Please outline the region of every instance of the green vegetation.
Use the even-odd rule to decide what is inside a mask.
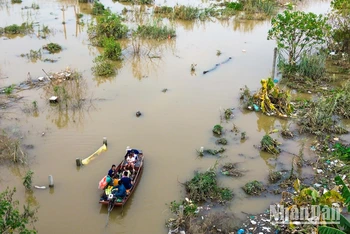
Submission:
[[[225,163],[222,167],[221,172],[223,175],[235,177],[239,177],[243,176],[243,171],[242,171],[237,168],[237,164],[235,163]]]
[[[212,131],[214,131],[212,132],[218,135],[221,135],[222,133],[223,127],[222,126],[218,124],[219,125],[216,125],[214,126]]]
[[[204,156],[204,154],[217,155],[222,153],[226,151],[226,149],[222,147],[219,149],[206,149],[202,151],[204,152],[198,152],[199,154],[199,156]]]
[[[186,216],[191,216],[195,215],[198,207],[194,202],[188,199],[186,199],[180,202],[172,201],[170,204],[170,209],[173,213],[177,213],[181,212],[180,210],[180,206],[183,206],[183,215]]]
[[[254,180],[254,181],[249,182],[245,184],[242,188],[248,195],[260,195],[265,189],[262,183],[258,181]]]
[[[88,0],[79,0],[79,3],[88,3]]]
[[[220,138],[216,140],[216,144],[227,145],[228,142],[227,142],[226,138]]]
[[[76,16],[79,20],[80,19],[84,16],[82,13],[77,13]]]
[[[271,171],[270,169],[269,173],[269,177],[268,178],[271,183],[275,183],[282,179],[282,173],[278,171]]]
[[[174,9],[174,17],[175,19],[186,20],[193,20],[199,18],[200,13],[200,9],[196,7],[188,6],[175,6]]]
[[[13,92],[15,85],[11,85],[7,87],[3,90],[5,94],[9,95]]]
[[[277,4],[275,0],[241,0],[239,1],[243,6],[243,12],[244,10],[247,14],[251,14],[262,13],[266,16],[270,16],[274,14],[277,10]]]
[[[27,171],[25,176],[23,178],[23,184],[26,189],[30,191],[32,190],[32,177],[34,173],[34,172],[30,170],[28,171]]]
[[[27,56],[26,57],[29,59],[34,62],[37,60],[41,60],[42,56],[42,54],[41,49],[37,50],[30,50],[30,52],[26,54],[21,54],[21,57]]]
[[[61,51],[62,49],[62,48],[59,44],[55,43],[50,43],[48,44],[44,46],[43,45],[43,49],[47,50],[51,53],[57,53]]]
[[[8,34],[20,34],[31,33],[33,30],[33,24],[31,23],[22,23],[22,25],[12,24],[14,25],[7,26],[4,28],[4,32]]]
[[[103,4],[101,3],[97,0],[95,0],[93,5],[92,12],[93,15],[102,15],[106,10]]]
[[[165,14],[167,15],[173,13],[173,9],[172,7],[164,6],[155,6],[154,10],[154,14]]]
[[[20,139],[9,137],[3,130],[0,136],[0,161],[3,162],[21,163],[25,163],[26,162],[26,158],[24,153],[21,148],[21,144],[19,140]]]
[[[241,90],[241,101],[244,106],[250,110],[261,111],[268,116],[275,115],[282,117],[286,117],[292,114],[294,108],[290,101],[291,95],[289,91],[285,91],[279,88],[279,86],[275,85],[272,79],[268,78],[269,79],[261,79],[261,89],[253,95],[252,95],[247,87]]]
[[[116,74],[116,72],[113,64],[102,56],[99,56],[94,59],[95,66],[92,69],[94,75],[99,76],[112,76]]]
[[[36,3],[32,3],[31,8],[35,10],[41,9],[39,8],[41,7],[37,4]]]
[[[224,109],[224,115],[226,120],[232,119],[231,118],[233,114],[233,113],[232,109]]]
[[[121,59],[122,51],[120,44],[117,42],[112,38],[105,38],[103,41],[103,45],[104,49],[103,56],[104,58],[116,61]]]
[[[15,188],[11,190],[8,188],[0,193],[0,232],[5,234],[10,233],[21,233],[25,234],[30,233],[34,234],[36,233],[35,229],[29,229],[27,226],[32,224],[37,221],[36,214],[37,210],[32,210],[29,205],[23,205],[23,212],[20,212],[19,207],[18,209],[19,202],[14,199],[14,195],[16,191]]]
[[[345,0],[333,0],[331,3],[332,10],[328,15],[330,23],[332,27],[330,41],[331,42],[329,46],[331,50],[336,51],[340,51],[350,53],[350,26],[349,28],[350,22],[350,5],[349,1]]]
[[[11,3],[14,3],[12,4],[17,3],[22,3],[22,0],[11,0]]]
[[[299,114],[300,118],[298,122],[300,128],[300,132],[305,132],[312,133],[318,135],[325,133],[330,133],[341,134],[348,133],[348,130],[344,128],[339,120],[339,118],[335,118],[335,116],[341,117],[346,119],[350,118],[350,114],[349,113],[350,109],[349,105],[350,101],[350,83],[346,82],[341,88],[336,89],[331,93],[312,102],[307,106],[302,109]]]
[[[144,25],[139,25],[136,31],[141,38],[153,39],[162,40],[175,36],[175,29],[171,27],[171,28],[168,27],[164,25],[159,21],[153,21],[155,22]]]
[[[91,24],[89,27],[88,31],[89,37],[93,45],[101,46],[103,45],[103,41],[105,37],[114,39],[115,40],[120,39],[126,37],[126,35],[128,31],[128,29],[126,25],[122,24],[121,19],[119,16],[108,11],[105,11],[104,14],[97,18],[97,23],[95,24]]]
[[[227,188],[222,188],[217,185],[215,168],[211,168],[204,173],[200,172],[196,172],[195,176],[191,180],[186,182],[184,185],[190,199],[194,201],[199,202],[208,200],[221,201],[230,200],[233,196],[231,190]]]
[[[298,61],[301,55],[308,52],[318,46],[324,43],[331,27],[327,23],[327,18],[321,15],[317,15],[313,13],[307,13],[300,11],[296,11],[292,12],[286,9],[282,14],[279,14],[271,20],[272,28],[268,32],[268,40],[272,39],[276,40],[278,49],[288,57],[288,64],[295,65]]]
[[[334,146],[334,148],[333,155],[338,158],[344,161],[350,161],[350,146],[347,146],[340,143],[336,143]]]
[[[226,4],[226,8],[227,8],[239,11],[243,10],[243,6],[242,2],[227,2]]]
[[[261,150],[275,155],[280,153],[281,151],[282,150],[278,147],[280,143],[278,142],[269,135],[265,134],[267,135],[264,135],[260,143],[261,143]]]

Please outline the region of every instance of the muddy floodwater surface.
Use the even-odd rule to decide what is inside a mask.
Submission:
[[[273,130],[288,125],[286,121],[265,116],[259,113],[242,111],[239,104],[239,89],[246,85],[253,90],[260,87],[260,80],[270,76],[275,42],[267,40],[267,32],[270,27],[270,21],[245,21],[225,20],[174,22],[177,37],[158,42],[150,42],[149,48],[160,58],[138,57],[132,56],[129,43],[123,42],[123,60],[117,64],[118,70],[115,76],[108,78],[95,77],[92,73],[93,60],[102,51],[91,45],[87,33],[87,27],[94,18],[90,15],[91,5],[70,1],[48,0],[24,1],[20,4],[13,4],[9,1],[0,0],[0,27],[34,21],[34,32],[28,35],[0,37],[0,87],[17,84],[27,79],[28,71],[33,79],[45,75],[42,70],[53,73],[69,67],[79,71],[87,81],[86,108],[82,110],[57,111],[57,107],[49,105],[44,90],[40,88],[22,91],[20,103],[2,114],[0,121],[2,128],[22,138],[24,144],[33,144],[34,148],[28,150],[30,169],[34,171],[34,185],[48,185],[48,175],[54,175],[55,188],[43,190],[34,190],[33,194],[26,193],[21,181],[27,168],[21,166],[7,165],[0,166],[0,192],[8,186],[17,188],[16,198],[23,202],[28,200],[39,207],[37,227],[38,233],[166,233],[165,222],[170,216],[167,204],[184,196],[184,191],[180,183],[191,178],[195,170],[205,170],[219,159],[213,156],[197,157],[196,150],[202,146],[209,148],[219,148],[215,144],[216,138],[211,131],[213,126],[220,123],[220,115],[224,108],[234,108],[234,118],[227,122],[223,120],[224,134],[228,141],[227,150],[217,163],[238,162],[241,169],[246,170],[246,176],[239,178],[219,177],[219,183],[233,189],[234,199],[219,209],[235,213],[240,219],[245,216],[242,212],[251,213],[264,211],[272,201],[277,201],[280,197],[249,198],[241,188],[246,182],[253,180],[267,181],[269,169],[289,169],[292,155],[283,153],[277,157],[259,152],[253,145],[258,145],[263,135]],[[120,162],[127,146],[143,149],[145,157],[144,170],[140,184],[124,208],[114,208],[108,219],[107,208],[98,203],[101,191],[97,189],[98,183],[112,165]],[[62,45],[62,52],[50,55],[43,50],[43,57],[57,62],[31,61],[21,55],[40,48],[51,41]],[[103,136],[108,138],[108,150],[95,158],[87,165],[78,169],[75,164],[75,158],[85,158],[101,146]],[[309,1],[302,9],[324,14],[329,7],[329,1]],[[132,9],[132,5],[106,0],[100,1],[114,12],[120,13],[125,6]],[[298,154],[300,142],[280,139],[285,150]],[[35,114],[23,112],[23,107],[33,102],[37,102],[38,110]],[[232,56],[232,60],[203,76],[202,72]],[[233,122],[241,132],[246,132],[247,140],[240,142],[240,133],[231,132]],[[178,4],[193,5],[208,4],[211,2],[187,1],[181,0]],[[39,30],[44,24],[52,31],[43,39]],[[76,24],[75,12],[83,14],[83,24]],[[177,1],[156,1],[156,5],[175,5]],[[40,9],[24,9],[33,3],[39,4]],[[191,64],[197,64],[195,73],[190,73]],[[138,110],[143,114],[138,118],[134,115]],[[303,177],[313,172],[305,170]],[[221,56],[216,56],[217,50],[221,50]],[[312,153],[306,148],[306,157]]]

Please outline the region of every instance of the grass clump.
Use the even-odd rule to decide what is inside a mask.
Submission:
[[[93,7],[92,10],[92,14],[95,15],[102,15],[106,10],[103,4],[98,1],[94,1]]]
[[[338,158],[344,161],[350,161],[350,146],[344,145],[340,143],[336,143],[333,147],[334,148],[333,155]]]
[[[163,25],[159,22],[154,21],[153,23],[150,23],[146,25],[139,25],[136,31],[141,38],[153,39],[162,40],[175,36],[175,29],[171,27],[166,27],[168,26]]]
[[[154,14],[170,14],[174,12],[172,11],[174,11],[172,7],[164,6],[155,6],[154,10]]]
[[[311,133],[317,135],[321,135],[325,133],[329,133],[342,134],[348,133],[348,130],[344,128],[339,120],[339,116],[346,118],[350,118],[349,113],[350,93],[347,92],[350,88],[350,84],[346,84],[342,89],[336,91],[330,95],[319,99],[311,103],[306,107],[300,110],[298,124],[300,127],[299,131],[302,133],[306,132]]]
[[[61,51],[62,49],[62,48],[59,44],[55,43],[50,43],[48,44],[44,46],[43,45],[43,49],[47,50],[48,51],[52,54],[53,53],[57,53]]]
[[[186,20],[193,20],[199,18],[200,13],[200,9],[196,7],[186,6],[175,6],[174,9],[174,17],[175,19]]]
[[[280,143],[276,142],[278,141],[274,139],[269,135],[267,134],[265,135],[264,135],[260,143],[261,143],[261,150],[272,154],[278,154],[282,151],[281,150],[278,146]]]
[[[226,8],[227,8],[239,11],[243,10],[243,6],[242,2],[227,2],[226,4]]]
[[[26,54],[21,54],[21,57],[27,56],[26,57],[33,62],[36,62],[37,60],[41,60],[42,56],[42,54],[41,49],[37,50],[30,50],[30,52]]]
[[[21,144],[19,139],[9,137],[3,129],[0,135],[0,161],[5,162],[20,163],[24,163],[26,162],[26,158],[24,153],[21,148]]]
[[[79,3],[88,3],[88,0],[79,0]]]
[[[220,138],[216,140],[216,144],[227,145],[227,143],[228,143],[226,138]]]
[[[219,125],[216,125],[214,126],[212,131],[213,131],[214,134],[221,135],[222,133],[223,127],[222,126],[218,124]]]
[[[126,25],[122,24],[121,18],[117,15],[109,11],[105,11],[103,15],[97,18],[96,24],[92,24],[90,25],[88,30],[89,38],[91,41],[93,45],[101,46],[103,45],[103,41],[105,37],[115,39],[115,40],[120,39],[126,37],[127,31],[128,33],[128,28]]]
[[[31,23],[22,23],[22,25],[19,25],[15,24],[7,26],[4,28],[4,32],[7,34],[22,34],[29,33],[33,31],[33,24]]]
[[[278,171],[272,171],[270,170],[268,178],[271,183],[275,183],[279,181],[281,178],[282,180],[282,173]]]
[[[7,87],[2,91],[7,95],[10,95],[13,91],[15,86],[13,85],[11,85]]]
[[[93,62],[95,63],[94,67],[92,69],[94,75],[99,76],[103,76],[107,77],[115,75],[116,73],[115,69],[113,64],[102,56],[99,56],[95,58]]]
[[[243,5],[243,10],[247,15],[246,19],[263,19],[269,16],[271,16],[275,14],[277,10],[277,4],[275,0],[242,0],[238,1]]]
[[[215,149],[207,149],[203,151],[204,155],[206,152],[206,154],[215,155],[225,152],[226,150],[225,148],[221,147],[221,148],[217,150]]]
[[[103,45],[104,49],[103,56],[104,57],[107,59],[114,60],[114,61],[119,60],[121,59],[122,51],[120,44],[112,38],[105,38],[103,41]]]
[[[222,174],[227,176],[238,177],[242,177],[244,175],[242,170],[237,169],[237,163],[227,163],[223,165],[221,171]]]
[[[28,171],[27,171],[25,176],[23,178],[23,184],[26,189],[30,191],[32,190],[32,179],[34,172],[30,170]]]
[[[15,4],[16,3],[22,3],[22,0],[11,0],[11,3]]]
[[[256,180],[249,182],[245,184],[242,188],[248,195],[260,195],[265,189],[262,183]]]
[[[224,109],[224,116],[226,120],[232,119],[231,118],[233,114],[233,113],[232,109]]]
[[[211,168],[205,172],[196,172],[195,176],[189,181],[184,184],[186,191],[188,194],[190,199],[194,201],[199,202],[210,200],[219,201],[225,201],[232,199],[233,195],[231,190],[227,188],[222,188],[217,185],[215,168]]]

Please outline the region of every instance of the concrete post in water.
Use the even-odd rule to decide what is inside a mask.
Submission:
[[[82,165],[82,162],[80,158],[76,158],[76,166],[79,167]]]
[[[275,78],[276,61],[277,57],[277,47],[275,47],[274,50],[273,60],[272,73],[272,80],[276,79]]]
[[[107,137],[103,137],[103,144],[107,146]]]
[[[49,187],[52,187],[50,188],[54,187],[54,185],[53,176],[51,175],[48,176],[49,183]]]

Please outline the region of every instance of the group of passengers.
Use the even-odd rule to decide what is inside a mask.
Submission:
[[[126,157],[126,159],[121,168],[117,169],[116,165],[112,165],[111,169],[108,172],[108,176],[113,179],[111,181],[113,184],[112,193],[114,197],[118,199],[122,199],[127,195],[127,191],[130,190],[134,183],[130,177],[131,172],[127,169],[132,169],[132,175],[134,175],[135,171],[135,164],[137,160],[137,154],[132,153],[134,152],[129,152]],[[113,180],[118,180],[118,184],[114,184]]]

